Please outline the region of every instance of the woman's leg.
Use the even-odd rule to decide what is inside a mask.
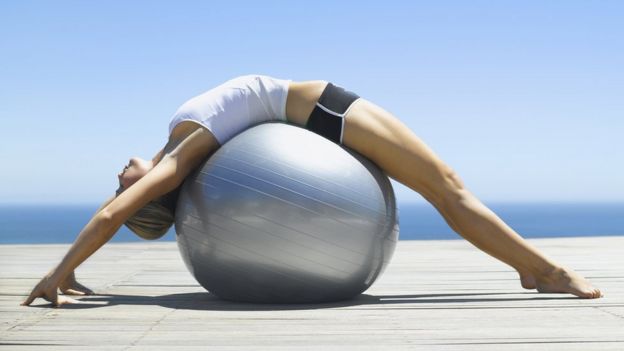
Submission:
[[[547,257],[525,240],[475,197],[464,185],[462,181],[452,169],[441,161],[432,150],[419,139],[412,131],[393,115],[367,100],[361,99],[355,102],[346,116],[343,143],[374,161],[391,177],[419,193],[437,209],[454,231],[485,252],[515,268],[520,273],[522,285],[526,288],[536,288],[542,292],[567,292],[579,296],[589,298],[601,297],[600,291],[592,286],[583,278],[570,269],[563,267]]]

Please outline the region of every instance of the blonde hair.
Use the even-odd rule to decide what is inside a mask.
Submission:
[[[175,220],[175,210],[179,189],[175,190],[151,201],[126,220],[125,226],[138,236],[147,240],[155,240],[165,235]]]

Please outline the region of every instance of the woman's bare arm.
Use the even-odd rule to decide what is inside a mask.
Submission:
[[[76,280],[75,272],[71,271],[59,284],[60,291],[67,295],[87,295],[94,294],[92,290],[81,284]],[[98,213],[114,200],[116,196],[114,195],[105,200],[95,212],[96,215]]]
[[[99,213],[99,212],[111,203],[116,197],[116,195],[113,195],[103,202],[101,206],[96,210],[95,214]]]
[[[162,158],[165,152],[165,148],[161,149],[152,159],[152,163],[154,166],[158,164]]]
[[[73,302],[70,298],[58,298],[56,290],[60,283],[78,266],[111,239],[124,222],[134,213],[151,200],[169,192],[176,188],[184,179],[216,146],[214,138],[206,129],[200,128],[181,141],[170,145],[172,150],[164,152],[159,163],[142,178],[108,203],[96,213],[83,229],[60,263],[47,274],[22,304],[29,305],[36,297],[42,297],[56,305]]]

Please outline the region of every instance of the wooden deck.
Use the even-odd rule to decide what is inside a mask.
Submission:
[[[587,300],[561,294],[540,294],[522,289],[513,270],[462,241],[400,241],[390,267],[374,286],[358,299],[341,303],[317,305],[266,305],[238,304],[220,301],[202,289],[186,270],[174,242],[108,244],[77,270],[78,279],[101,295],[82,298],[85,304],[53,309],[43,300],[37,300],[30,309],[18,305],[35,284],[64,254],[68,245],[0,245],[0,349],[15,350],[83,350],[96,348],[104,350],[152,350],[156,349],[211,350],[271,349],[276,350],[306,349],[343,350],[415,349],[422,350],[624,350],[624,237],[534,239],[530,241],[563,264],[574,268],[603,290],[606,297],[596,300]]]

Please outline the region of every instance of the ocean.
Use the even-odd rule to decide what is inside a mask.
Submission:
[[[611,236],[624,235],[624,203],[485,203],[491,209],[519,234],[526,238],[588,236]],[[0,244],[59,243],[71,243],[99,206],[94,205],[0,205]],[[450,229],[444,220],[431,205],[418,203],[399,203],[400,240],[442,240],[461,239],[461,237]],[[133,235],[127,228],[123,227],[113,238],[112,242],[130,242],[143,240]],[[161,240],[175,241],[175,233],[172,228]]]

